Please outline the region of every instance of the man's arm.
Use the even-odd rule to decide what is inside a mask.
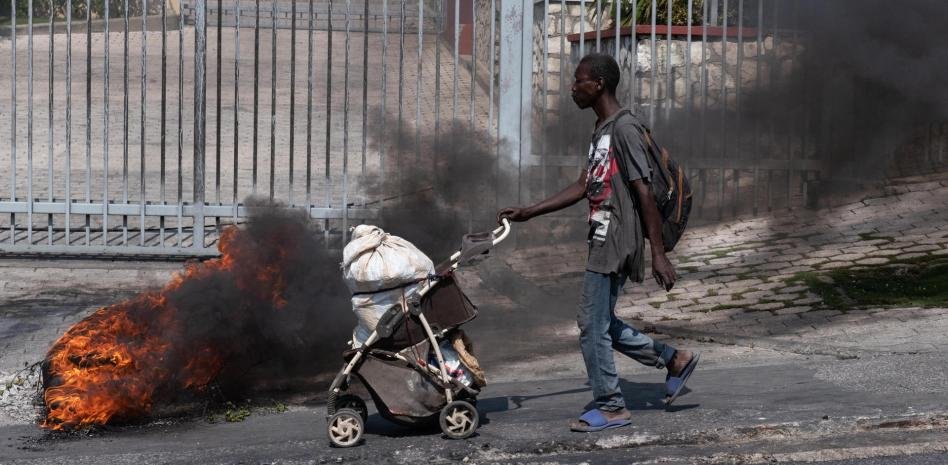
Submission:
[[[578,180],[552,196],[534,205],[527,207],[508,207],[498,211],[497,218],[498,224],[503,217],[516,222],[526,221],[534,217],[559,210],[573,205],[585,197],[586,178],[587,174],[583,169]]]
[[[648,234],[651,251],[653,276],[659,284],[667,290],[672,288],[677,277],[673,267],[665,253],[662,238],[662,221],[653,195],[648,185],[641,178],[631,181],[632,189],[639,200],[640,212]]]

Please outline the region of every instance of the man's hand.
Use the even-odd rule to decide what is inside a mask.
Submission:
[[[657,283],[667,291],[670,291],[673,287],[677,278],[674,268],[670,261],[662,250],[657,252],[653,248],[652,259],[652,274]]]
[[[529,216],[526,208],[512,207],[508,207],[501,210],[497,213],[497,221],[499,225],[502,219],[506,218],[511,221],[516,222],[521,222],[529,220],[532,216]]]

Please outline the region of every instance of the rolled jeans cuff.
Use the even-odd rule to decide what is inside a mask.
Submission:
[[[654,341],[654,347],[657,352],[661,352],[655,366],[656,368],[661,369],[666,368],[672,361],[677,351],[675,348],[660,341]]]

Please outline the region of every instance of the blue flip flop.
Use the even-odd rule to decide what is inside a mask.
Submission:
[[[665,405],[668,406],[674,402],[681,393],[689,377],[690,377],[698,363],[700,357],[700,353],[694,353],[690,361],[677,377],[668,376],[666,379],[666,392]]]
[[[591,409],[578,418],[587,424],[584,426],[571,426],[570,429],[577,432],[592,432],[601,431],[607,429],[625,426],[631,424],[631,419],[617,419],[609,421],[600,409]]]

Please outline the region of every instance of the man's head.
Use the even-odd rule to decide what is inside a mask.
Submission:
[[[577,106],[582,109],[590,107],[604,95],[607,95],[614,98],[620,79],[620,72],[618,64],[611,55],[599,53],[592,53],[582,58],[575,71],[573,83],[571,87],[572,97]]]

